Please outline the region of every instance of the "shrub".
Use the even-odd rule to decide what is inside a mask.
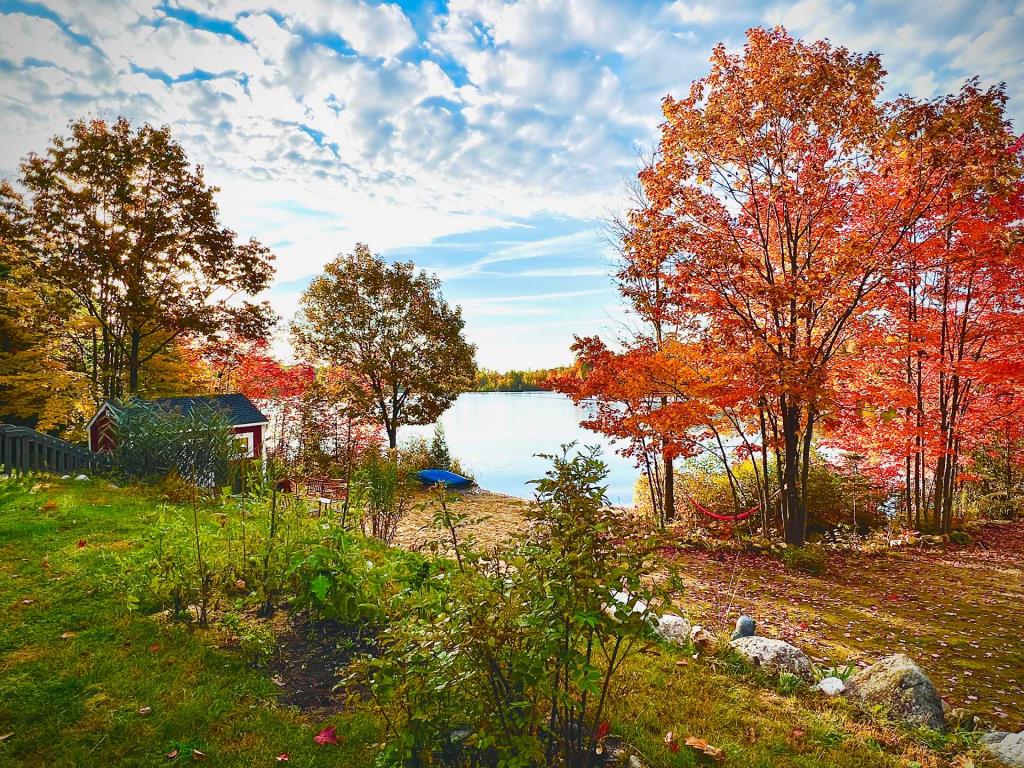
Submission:
[[[360,524],[364,533],[372,536],[387,544],[393,540],[399,522],[412,506],[413,482],[411,470],[397,451],[373,451],[366,454],[353,479],[351,491],[351,506],[360,513]]]
[[[825,549],[821,545],[815,544],[808,544],[801,547],[787,547],[782,554],[782,560],[785,565],[792,570],[816,576],[823,574],[826,568],[827,560]]]
[[[391,598],[397,590],[395,585],[404,583],[407,578],[405,565],[408,559],[393,550],[372,551],[360,537],[339,529],[328,532],[321,541],[299,557],[290,570],[295,597],[293,608],[309,610],[316,618],[336,621],[351,625],[377,626],[384,623]]]
[[[950,532],[950,542],[960,545],[965,545],[971,543],[971,538],[969,534],[964,531],[956,530]]]
[[[569,457],[567,446],[561,455],[550,457],[552,468],[536,485],[538,500],[528,538],[499,558],[482,558],[465,549],[457,534],[459,518],[449,510],[440,511],[434,521],[447,530],[460,556],[422,584],[403,593],[397,619],[381,635],[382,655],[364,663],[370,690],[392,732],[383,764],[402,765],[464,764],[518,766],[562,764],[586,767],[597,763],[597,747],[607,727],[604,721],[610,684],[621,663],[650,632],[650,590],[644,584],[650,542],[625,532],[605,496],[603,481],[608,471],[593,450]],[[613,590],[627,595],[621,603],[610,599]]]
[[[114,453],[114,465],[120,473],[131,478],[147,481],[156,480],[175,473],[189,484],[207,487],[225,486],[230,480],[232,462],[242,456],[227,416],[215,407],[199,405],[186,414],[163,409],[141,400],[131,400],[119,409],[116,423],[117,447]]]

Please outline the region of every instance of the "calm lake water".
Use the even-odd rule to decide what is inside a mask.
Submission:
[[[440,420],[451,452],[474,476],[481,488],[525,498],[532,497],[532,488],[526,482],[541,477],[550,465],[548,461],[535,457],[536,453],[558,453],[560,445],[575,441],[580,446],[599,445],[602,450],[602,458],[609,465],[608,498],[616,505],[632,505],[634,483],[639,474],[632,461],[616,454],[610,440],[580,426],[580,421],[586,417],[584,409],[576,407],[568,397],[556,393],[468,393],[461,395]],[[402,428],[399,433],[400,443],[414,436],[432,437],[433,426]]]

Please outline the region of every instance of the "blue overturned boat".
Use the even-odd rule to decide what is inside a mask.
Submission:
[[[417,475],[420,481],[425,485],[432,486],[442,482],[446,487],[457,488],[464,488],[473,485],[473,481],[468,478],[446,470],[438,469],[426,469],[418,472]]]

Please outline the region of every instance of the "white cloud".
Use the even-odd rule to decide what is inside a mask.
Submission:
[[[676,0],[667,8],[667,13],[685,24],[706,24],[717,20],[720,16],[718,10],[712,6],[701,3],[682,2],[682,0]]]
[[[298,0],[275,7],[266,0],[41,0],[47,11],[5,14],[0,42],[0,173],[11,174],[27,151],[40,151],[73,118],[94,115],[169,124],[193,161],[204,165],[210,180],[222,188],[219,199],[227,225],[273,245],[282,281],[317,272],[325,261],[361,240],[380,250],[423,245],[448,235],[554,217],[581,219],[587,226],[623,204],[622,183],[638,169],[637,153],[656,142],[662,96],[681,93],[708,69],[707,58],[716,41],[737,50],[749,25],[783,23],[809,40],[826,37],[857,51],[879,50],[890,74],[890,95],[903,91],[924,97],[947,93],[972,74],[1009,84],[1011,114],[1019,116],[1024,76],[1024,8],[1018,0],[983,0],[979,3],[923,0],[779,0],[768,7],[748,0],[726,5],[694,0],[517,0],[450,0],[434,17],[412,23],[398,4],[365,0]],[[521,278],[545,281],[544,289],[606,274],[611,255],[599,235],[590,231],[558,238],[541,231],[533,244],[500,244],[468,264],[446,252],[432,266],[459,286]],[[215,76],[197,79],[197,69]]]

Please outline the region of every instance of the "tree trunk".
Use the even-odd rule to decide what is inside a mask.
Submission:
[[[133,330],[131,334],[129,358],[129,394],[133,395],[137,393],[139,381],[140,353],[141,335],[138,330]]]
[[[801,502],[801,497],[799,485],[800,441],[799,406],[788,404],[785,395],[781,400],[781,409],[783,420],[783,438],[784,450],[782,504],[784,529],[784,540],[788,545],[803,546],[805,539],[805,509]]]
[[[675,511],[674,479],[673,460],[670,454],[666,451],[663,455],[664,475],[664,495],[663,499],[664,509],[664,517],[667,522],[674,520],[676,516]]]

